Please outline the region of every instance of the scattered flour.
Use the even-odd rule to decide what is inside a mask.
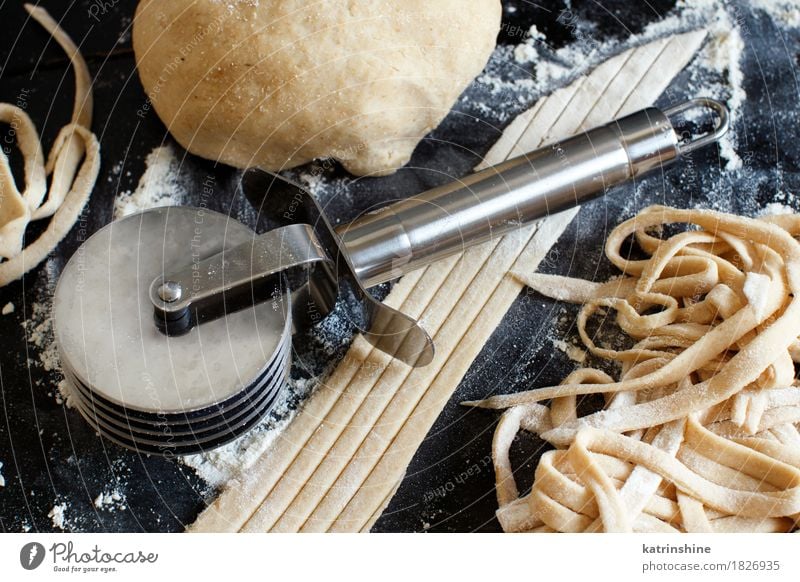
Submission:
[[[574,362],[581,364],[585,364],[587,357],[587,351],[564,340],[558,339],[553,339],[552,342],[555,347],[566,354]]]
[[[54,505],[48,514],[48,517],[51,518],[53,527],[66,531],[68,528],[66,513],[68,508],[67,502]]]
[[[123,168],[123,161],[119,161],[113,165],[110,169],[110,171],[107,177],[107,182],[112,183],[118,180],[120,175]]]
[[[14,313],[15,309],[15,305],[11,302],[8,302],[2,309],[2,315],[8,315]]]
[[[795,213],[795,210],[789,206],[779,202],[773,202],[766,205],[759,214],[761,216],[773,216],[780,215],[791,214]]]
[[[38,363],[45,371],[60,372],[60,366],[57,348],[54,339],[50,300],[35,301],[32,305],[31,318],[20,323],[25,330],[28,343],[35,347],[38,355]],[[28,359],[30,364],[37,363],[35,360]]]
[[[145,159],[146,169],[140,179],[136,189],[132,192],[122,192],[115,201],[113,215],[115,219],[146,209],[160,206],[179,205],[186,199],[185,181],[181,174],[181,165],[175,154],[173,147],[168,145],[155,148]]]
[[[111,489],[113,490],[101,492],[94,501],[94,506],[99,510],[114,512],[118,510],[124,511],[127,508],[124,496],[118,489]]]
[[[117,40],[117,44],[125,44],[129,43],[131,39],[132,27],[132,16],[123,16],[120,21],[121,32]]]
[[[550,93],[590,70],[613,55],[660,38],[701,28],[708,31],[708,39],[698,55],[689,66],[692,96],[708,96],[726,101],[735,125],[745,101],[744,78],[740,63],[745,47],[743,37],[748,31],[742,29],[742,20],[735,7],[727,6],[720,0],[678,0],[674,9],[664,18],[647,26],[643,31],[621,42],[614,40],[598,42],[591,31],[591,23],[572,21],[561,23],[570,28],[576,41],[556,50],[548,46],[544,37],[534,25],[524,41],[515,47],[504,45],[498,47],[476,83],[489,89],[484,100],[470,96],[462,97],[462,104],[504,122],[520,110],[520,103],[531,104],[542,96]],[[729,169],[741,168],[742,162],[736,151],[736,136],[733,130],[720,143],[721,152]],[[774,10],[769,0],[759,0],[762,4]],[[508,62],[515,63],[513,69],[509,70]]]
[[[303,350],[295,350],[292,373],[270,412],[257,426],[231,443],[217,449],[196,455],[182,457],[182,462],[191,468],[213,489],[217,489],[226,482],[245,471],[272,446],[283,430],[292,420],[347,347],[350,336],[347,309],[342,302],[324,319],[315,328],[308,338],[303,340]]]
[[[63,404],[70,409],[74,408],[75,404],[73,398],[73,388],[69,381],[64,377],[58,384],[55,394],[55,399],[58,404]]]
[[[37,380],[37,385],[51,390],[48,395],[53,396],[57,404],[64,404],[69,408],[73,407],[71,396],[71,387],[67,380],[63,378],[53,327],[51,290],[54,289],[58,274],[51,258],[47,263],[44,273],[44,281],[37,281],[37,288],[41,289],[38,296],[31,306],[31,317],[20,324],[25,331],[26,339],[30,347],[28,362],[29,366],[37,366],[49,374],[45,378]],[[52,390],[53,385],[56,389]]]
[[[352,206],[352,198],[353,194],[351,186],[352,178],[347,175],[332,177],[327,176],[326,172],[333,168],[334,164],[329,160],[315,161],[311,166],[288,170],[282,173],[284,177],[297,183],[315,197],[322,205],[327,205],[335,201],[348,206]],[[336,225],[341,223],[341,216],[330,217]]]
[[[227,445],[204,453],[183,457],[182,462],[193,469],[209,486],[215,489],[221,486],[247,469],[269,448],[297,413],[299,403],[306,399],[318,382],[319,378],[290,379],[275,405],[265,419],[250,431]]]
[[[726,20],[726,16],[720,16],[709,30],[711,37],[701,52],[699,61],[690,69],[699,95],[703,90],[711,96],[725,100],[730,111],[734,130],[736,121],[740,116],[746,97],[744,86],[744,77],[741,67],[741,60],[745,47],[741,32],[737,26]],[[742,161],[736,150],[736,138],[735,131],[731,130],[719,143],[721,155],[727,160],[726,170],[735,170],[742,167]],[[720,75],[727,75],[727,83],[723,81],[711,81],[712,77],[708,72],[714,72]]]
[[[523,64],[533,62],[538,59],[539,53],[536,49],[536,43],[545,43],[546,39],[544,34],[540,32],[535,24],[530,27],[526,41],[521,43],[514,48],[514,57],[516,62]]]
[[[800,28],[800,4],[795,0],[750,0],[750,6],[755,9],[763,12],[770,16],[776,23],[783,25],[788,28]]]
[[[733,170],[741,168],[743,162],[737,152],[736,123],[740,118],[743,105],[747,99],[741,63],[745,47],[743,35],[750,33],[742,30],[741,16],[735,7],[728,7],[719,0],[679,0],[676,6],[676,13],[648,26],[639,37],[647,39],[655,38],[694,28],[703,28],[707,30],[708,36],[705,44],[689,66],[691,96],[706,96],[722,100],[727,104],[732,122],[731,131],[719,141],[720,152],[727,161],[726,169]]]

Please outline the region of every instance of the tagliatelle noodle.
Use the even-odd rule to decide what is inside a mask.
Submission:
[[[795,379],[800,329],[800,242],[800,214],[754,219],[705,210],[681,210],[654,205],[614,229],[605,245],[606,256],[624,275],[605,284],[541,274],[513,273],[516,278],[548,297],[582,304],[577,326],[585,347],[595,356],[619,363],[619,381],[591,368],[577,369],[560,385],[466,403],[470,405],[505,410],[494,435],[493,454],[497,479],[498,518],[505,531],[617,532],[786,532],[796,529],[800,511],[800,385]],[[534,432],[556,447],[540,457],[530,495],[520,497],[508,452],[519,430]],[[596,344],[587,327],[592,317],[613,312],[620,332],[634,341],[628,349],[614,350]],[[602,394],[606,402],[603,410],[578,417],[577,396]],[[621,251],[632,236],[648,258],[630,259]],[[688,226],[685,231],[661,238],[655,233],[677,223]]]
[[[18,148],[23,157],[25,186],[21,193],[18,188],[5,153],[0,151],[0,260],[0,287],[19,278],[42,261],[72,228],[88,200],[99,173],[100,155],[98,139],[91,133],[92,105],[91,79],[87,66],[76,45],[44,9],[27,4],[25,8],[56,40],[70,58],[75,75],[75,98],[71,123],[63,127],[58,134],[45,164],[39,137],[34,124],[24,110],[12,104],[0,104],[0,122],[14,126]],[[50,217],[50,221],[45,231],[32,243],[23,248],[25,231],[31,221]],[[49,189],[47,183],[47,175],[52,176]]]

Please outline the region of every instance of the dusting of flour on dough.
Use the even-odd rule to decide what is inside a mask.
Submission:
[[[561,339],[553,339],[552,342],[555,347],[567,355],[569,359],[577,363],[582,364],[586,363],[587,355],[586,351],[581,348],[574,345],[573,344]]]
[[[647,26],[641,33],[632,35],[622,42],[616,40],[598,41],[591,32],[589,23],[576,20],[561,23],[572,29],[575,41],[556,50],[548,46],[543,36],[534,25],[524,40],[516,46],[502,45],[496,49],[483,74],[476,79],[477,96],[465,95],[460,104],[504,123],[538,99],[584,74],[612,56],[633,47],[692,30],[706,29],[708,36],[703,48],[689,66],[692,95],[713,97],[726,102],[735,122],[746,99],[743,74],[740,63],[745,47],[744,43],[741,16],[735,7],[727,7],[718,0],[678,0],[675,7],[666,17]],[[742,167],[742,161],[737,153],[735,132],[730,132],[720,143],[721,152],[730,170]]]
[[[756,317],[759,321],[763,320],[767,306],[769,295],[768,295],[772,282],[770,278],[763,274],[748,271],[743,288],[743,292],[754,312]]]

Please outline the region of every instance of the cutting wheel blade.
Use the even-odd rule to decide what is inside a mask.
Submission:
[[[167,336],[157,329],[148,293],[150,284],[157,277],[197,263],[210,256],[252,240],[256,235],[247,227],[225,215],[201,208],[170,207],[148,210],[111,223],[87,239],[65,267],[54,296],[54,329],[62,367],[74,387],[73,391],[79,411],[100,433],[123,446],[157,454],[189,454],[220,445],[247,431],[268,412],[286,381],[291,353],[291,297],[286,293],[196,326],[183,336]]]

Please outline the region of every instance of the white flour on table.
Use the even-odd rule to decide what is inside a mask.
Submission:
[[[110,512],[112,513],[118,510],[124,511],[127,508],[124,495],[119,489],[114,488],[114,489],[104,491],[97,496],[94,501],[94,506],[99,510]]]
[[[115,201],[113,216],[116,219],[147,209],[161,206],[180,205],[185,201],[187,194],[185,185],[186,181],[181,174],[181,164],[175,154],[174,149],[170,144],[154,148],[145,160],[146,168],[135,190],[120,193]]]
[[[783,26],[789,28],[796,28],[800,27],[800,6],[796,0],[750,0],[750,4],[753,9],[759,10],[769,15],[779,26]]]
[[[766,205],[759,214],[761,216],[771,216],[779,215],[792,214],[796,211],[791,207],[779,202],[773,202]]]
[[[53,527],[59,529],[66,531],[70,531],[67,516],[68,504],[65,502],[54,504],[48,515],[52,522]]]
[[[228,444],[213,450],[199,454],[183,457],[182,462],[193,469],[210,487],[216,489],[251,466],[272,444],[297,413],[297,408],[290,408],[290,402],[305,400],[319,378],[299,380],[290,380],[279,396],[276,404],[262,421],[247,433]]]

